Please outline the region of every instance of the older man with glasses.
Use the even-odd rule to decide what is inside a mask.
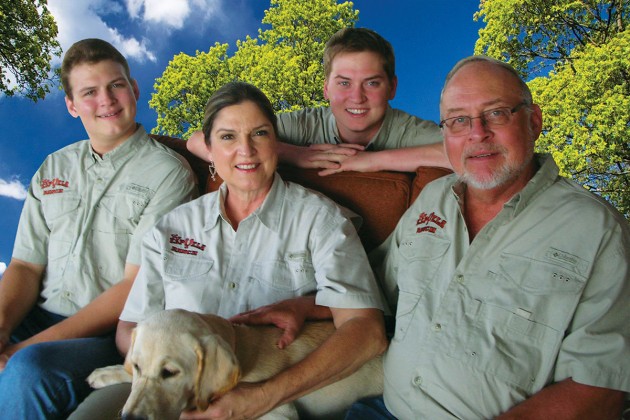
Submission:
[[[447,76],[440,103],[445,149],[455,173],[429,184],[399,223],[392,236],[370,257],[396,316],[395,333],[385,358],[385,399],[370,399],[354,404],[347,418],[461,419],[516,418],[592,419],[619,418],[625,392],[630,391],[630,229],[627,221],[605,201],[561,176],[551,156],[534,153],[534,145],[542,129],[542,111],[533,101],[529,89],[514,70],[506,64],[487,57],[473,56],[460,61]]]

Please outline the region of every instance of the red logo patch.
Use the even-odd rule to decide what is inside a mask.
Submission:
[[[198,242],[191,238],[183,238],[177,234],[171,234],[169,242],[170,243],[178,246],[171,247],[171,250],[175,252],[191,255],[198,255],[198,251],[190,248],[196,248],[202,251],[206,249],[206,245]]]
[[[443,229],[447,222],[443,219],[438,216],[433,212],[429,214],[422,212],[419,217],[416,223],[417,227],[417,233],[426,232],[435,233],[438,227]],[[430,224],[433,224],[437,226],[431,226]]]
[[[40,182],[40,186],[42,189],[44,195],[55,194],[64,192],[64,188],[58,188],[60,187],[69,188],[69,182],[61,180],[58,177],[53,179],[44,179]]]

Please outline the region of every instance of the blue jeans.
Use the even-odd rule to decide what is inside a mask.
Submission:
[[[386,409],[382,395],[377,397],[372,397],[364,398],[354,403],[346,413],[345,420],[398,420]]]
[[[113,333],[102,337],[74,339],[34,344],[18,351],[9,360],[4,370],[0,374],[0,405],[5,413],[11,413],[12,418],[21,419],[65,419],[92,390],[85,379],[95,368],[122,363],[123,359],[117,351]],[[36,307],[16,330],[12,337],[12,342],[18,342],[64,319],[64,317],[48,312]]]

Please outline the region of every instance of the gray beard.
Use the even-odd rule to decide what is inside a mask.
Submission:
[[[459,180],[468,186],[476,189],[485,190],[493,189],[506,184],[510,181],[518,177],[529,164],[533,158],[534,153],[533,149],[520,165],[517,165],[512,162],[506,162],[487,179],[478,179],[466,171],[459,176]]]

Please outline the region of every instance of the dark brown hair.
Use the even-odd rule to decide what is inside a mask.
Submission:
[[[260,89],[255,86],[244,82],[237,81],[227,83],[220,88],[211,96],[206,105],[204,114],[203,131],[205,143],[210,146],[210,134],[214,121],[221,110],[226,107],[239,104],[246,101],[250,101],[257,105],[261,111],[271,123],[275,134],[277,134],[277,119],[272,105],[267,97]]]
[[[395,58],[393,49],[390,43],[380,35],[374,31],[366,28],[345,28],[338,31],[330,38],[326,44],[323,58],[325,77],[328,78],[332,69],[332,63],[334,59],[338,54],[348,52],[363,52],[365,51],[377,53],[383,60],[383,68],[390,82],[395,78]]]

